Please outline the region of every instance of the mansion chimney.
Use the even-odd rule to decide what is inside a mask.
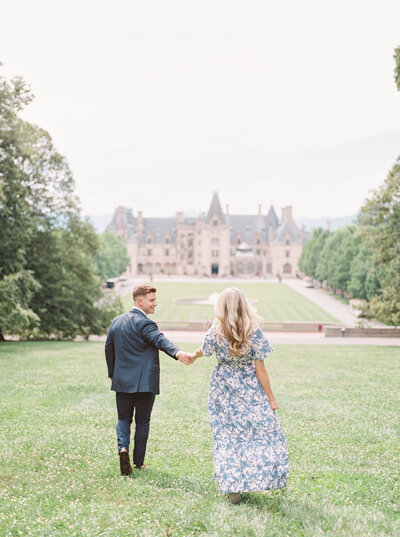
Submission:
[[[226,216],[229,216],[229,204],[226,204]]]
[[[293,207],[291,206],[287,206],[283,208],[282,209],[282,222],[287,221],[289,222],[294,229],[298,231],[298,228],[293,218],[292,211]]]
[[[176,219],[178,224],[182,224],[184,219],[184,213],[181,211],[180,211],[176,213]]]
[[[143,215],[142,211],[138,211],[137,224],[137,233],[139,237],[143,232]]]
[[[292,211],[292,206],[289,206],[282,208],[282,221],[287,220],[290,222],[293,220]]]

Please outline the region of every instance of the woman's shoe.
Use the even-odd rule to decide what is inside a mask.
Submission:
[[[227,496],[228,501],[232,504],[237,504],[241,502],[242,498],[242,497],[240,493],[228,493]]]

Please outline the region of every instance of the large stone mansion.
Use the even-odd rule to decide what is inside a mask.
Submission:
[[[176,217],[164,218],[144,217],[140,210],[136,218],[130,209],[118,207],[108,228],[112,232],[122,235],[126,242],[131,262],[127,273],[133,275],[178,274],[183,275],[218,276],[228,276],[295,277],[299,270],[297,264],[303,246],[309,235],[304,229],[300,230],[293,219],[291,207],[284,207],[280,221],[272,205],[266,215],[262,215],[261,204],[256,215],[229,215],[229,206],[223,213],[217,192],[214,194],[208,212],[195,217],[185,217],[183,212],[177,212]]]

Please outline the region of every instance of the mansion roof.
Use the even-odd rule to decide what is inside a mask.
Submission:
[[[207,215],[202,214],[197,217],[184,217],[183,213],[179,213],[174,217],[143,217],[141,211],[136,218],[130,208],[118,207],[114,213],[112,221],[107,229],[115,233],[120,233],[127,240],[137,240],[142,244],[146,243],[148,236],[152,237],[152,243],[164,243],[167,237],[172,244],[176,243],[177,230],[183,226],[187,232],[192,226],[194,231],[197,226],[211,226],[215,220],[218,227],[229,226],[231,243],[236,243],[238,239],[249,244],[255,244],[258,240],[262,243],[278,242],[283,243],[288,236],[292,242],[303,244],[308,237],[308,233],[299,230],[292,216],[291,207],[282,208],[282,218],[280,222],[272,205],[266,215],[262,215],[260,209],[258,215],[231,215],[223,213],[217,193],[214,193]]]

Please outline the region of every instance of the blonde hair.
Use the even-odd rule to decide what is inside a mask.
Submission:
[[[216,332],[220,342],[224,336],[229,343],[229,347],[228,351],[230,355],[241,357],[248,353],[250,349],[250,339],[257,325],[258,318],[255,311],[248,302],[244,294],[238,288],[228,288],[220,293],[215,307],[216,319]]]

